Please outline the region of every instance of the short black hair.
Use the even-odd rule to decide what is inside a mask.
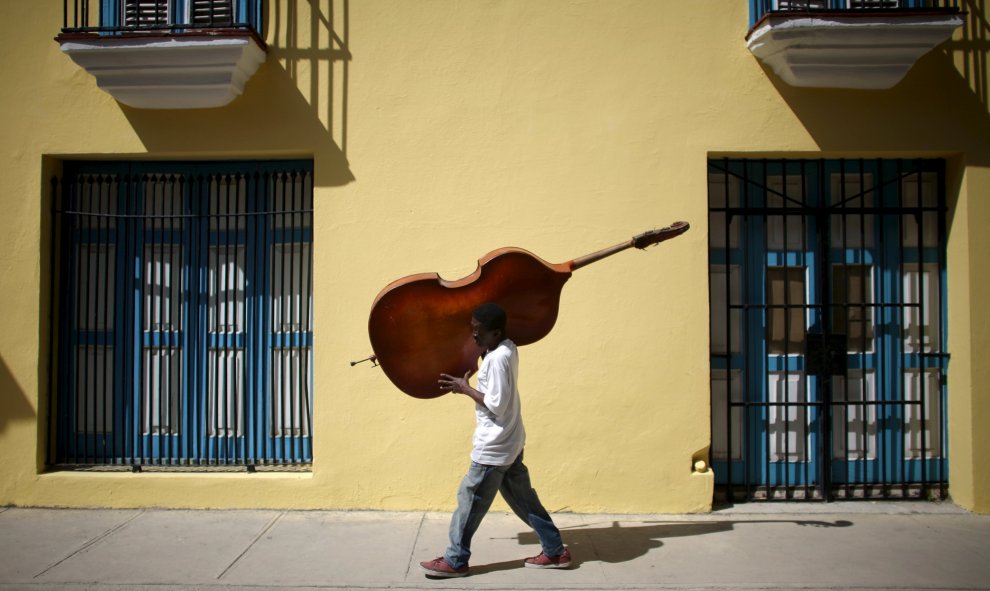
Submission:
[[[499,304],[492,302],[488,302],[478,306],[473,312],[473,316],[485,330],[500,330],[503,336],[506,332],[507,316],[505,310]]]

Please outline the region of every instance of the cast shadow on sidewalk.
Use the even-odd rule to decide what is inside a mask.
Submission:
[[[627,524],[614,521],[607,526],[592,524],[561,528],[565,544],[570,548],[573,555],[571,569],[580,568],[584,562],[622,563],[644,556],[650,551],[662,547],[664,539],[711,534],[731,531],[738,524],[790,523],[805,527],[848,527],[854,525],[850,521],[756,519],[752,520],[725,520],[705,522],[652,521]],[[520,568],[521,560],[516,560],[472,566],[471,573],[475,575]],[[517,534],[519,545],[535,545],[534,555],[539,553],[538,539],[533,531]]]

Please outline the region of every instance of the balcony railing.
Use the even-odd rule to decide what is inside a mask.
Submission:
[[[227,32],[251,33],[259,42],[263,39],[263,0],[63,0],[63,21],[60,38],[89,34],[108,35],[184,35],[221,34]]]
[[[934,11],[959,12],[959,0],[750,0],[751,27],[757,23],[768,13],[808,12],[857,13],[874,13],[896,11]]]
[[[210,108],[224,106],[242,93],[246,82],[266,59],[267,46],[264,40],[264,0],[63,0],[64,15],[61,32],[56,38],[63,52],[96,78],[97,85],[122,103],[132,107],[160,109]]]

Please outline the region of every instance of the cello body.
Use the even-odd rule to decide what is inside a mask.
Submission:
[[[509,247],[492,251],[479,260],[475,271],[462,279],[451,281],[445,280],[435,273],[416,274],[394,281],[381,290],[373,302],[368,325],[373,354],[369,359],[378,364],[387,376],[400,390],[413,397],[427,399],[443,395],[438,382],[441,373],[459,377],[477,370],[477,362],[483,351],[474,341],[469,327],[474,308],[486,302],[496,302],[505,309],[507,317],[506,334],[519,346],[533,343],[545,337],[555,325],[558,315],[561,290],[575,270],[631,247],[642,249],[682,234],[690,228],[688,222],[676,222],[668,227],[643,233],[627,241],[564,263],[549,263],[522,249]]]
[[[474,341],[469,328],[472,311],[483,302],[497,302],[506,310],[508,321],[507,332],[518,346],[539,341],[551,331],[557,319],[561,289],[571,275],[570,263],[551,264],[522,249],[502,247],[479,260],[477,269],[467,277],[454,281],[443,280],[437,273],[425,273],[402,278],[386,286],[375,299],[369,321],[369,335],[374,354],[386,375],[403,392],[417,398],[434,398],[442,395],[437,381],[441,373],[459,376],[476,371],[481,349]]]

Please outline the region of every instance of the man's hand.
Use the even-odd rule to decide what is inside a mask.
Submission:
[[[457,393],[464,394],[471,398],[475,403],[484,405],[484,394],[469,385],[468,379],[470,376],[471,372],[467,371],[462,378],[449,375],[450,374],[441,374],[440,378],[438,381],[441,391],[445,393]]]
[[[444,392],[461,393],[466,394],[469,388],[468,379],[470,375],[470,371],[465,373],[463,378],[460,378],[446,374],[441,374],[439,381],[440,389]]]

